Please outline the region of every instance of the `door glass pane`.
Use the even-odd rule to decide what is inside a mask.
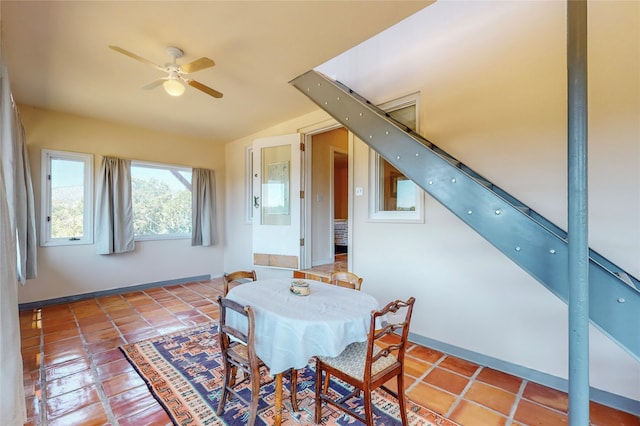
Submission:
[[[84,234],[84,162],[64,159],[52,159],[51,162],[51,238],[82,238]]]
[[[291,150],[290,145],[281,145],[272,147],[262,148],[261,153],[262,162],[261,199],[261,225],[291,225],[290,197],[290,172]]]

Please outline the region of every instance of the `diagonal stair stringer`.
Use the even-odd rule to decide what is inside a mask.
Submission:
[[[289,82],[384,158],[562,300],[568,303],[568,236],[566,232],[512,196],[410,129],[390,118],[387,114],[347,87],[312,69]],[[640,361],[640,281],[593,250],[589,250],[589,307],[590,321],[636,359]]]

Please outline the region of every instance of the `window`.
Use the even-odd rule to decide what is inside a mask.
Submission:
[[[42,183],[41,246],[93,244],[93,155],[76,153],[48,150],[42,150]]]
[[[191,184],[192,172],[190,168],[177,167],[159,164],[136,162],[131,162],[132,200],[135,240],[169,239],[190,238],[192,227],[192,188]]]
[[[371,168],[371,180],[370,219],[382,221],[397,221],[422,223],[424,219],[422,207],[425,193],[412,181],[373,150],[370,150]],[[380,105],[379,107],[387,112],[391,117],[414,130],[417,130],[417,107],[418,95],[416,94]]]

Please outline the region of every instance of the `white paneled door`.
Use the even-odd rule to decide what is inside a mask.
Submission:
[[[297,133],[257,139],[253,141],[253,251],[254,265],[294,269],[300,268],[301,252],[301,205],[300,201],[301,179],[301,135]]]

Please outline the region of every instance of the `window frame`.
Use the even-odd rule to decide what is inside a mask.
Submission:
[[[191,191],[192,201],[193,203],[193,168],[191,167],[175,165],[163,163],[151,162],[135,160],[131,160],[131,178],[133,183],[133,168],[138,167],[158,169],[181,172],[188,171],[191,173]],[[136,234],[134,229],[134,241],[152,241],[167,240],[192,239],[192,231],[188,233],[156,234],[148,234],[140,235]],[[133,216],[135,219],[135,210],[132,202]],[[190,208],[190,212],[192,215],[192,203]],[[193,221],[191,224],[191,230],[193,230]],[[133,188],[132,190],[132,199],[133,197]]]
[[[400,211],[380,210],[381,200],[383,196],[384,187],[380,165],[382,158],[374,149],[369,148],[369,186],[371,189],[369,192],[369,222],[376,222],[405,223],[424,223],[424,192],[420,187],[416,185],[415,203],[416,211]],[[420,93],[416,92],[378,105],[379,108],[388,112],[411,106],[415,106],[415,119],[416,127],[415,131],[419,133],[419,101]]]
[[[42,149],[41,154],[41,209],[40,222],[41,226],[40,241],[40,246],[44,247],[57,246],[84,245],[93,244],[94,240],[94,205],[93,201],[94,197],[94,156],[92,154],[46,149]],[[77,239],[63,238],[53,238],[51,235],[51,222],[50,220],[52,204],[51,171],[51,162],[56,159],[60,160],[75,161],[79,161],[84,164],[83,193],[84,200],[83,211],[83,236]]]
[[[247,146],[245,154],[245,195],[246,193],[245,202],[245,219],[246,223],[252,223],[254,215],[253,213],[255,200],[254,201],[253,184],[254,167],[253,162],[253,146]]]

